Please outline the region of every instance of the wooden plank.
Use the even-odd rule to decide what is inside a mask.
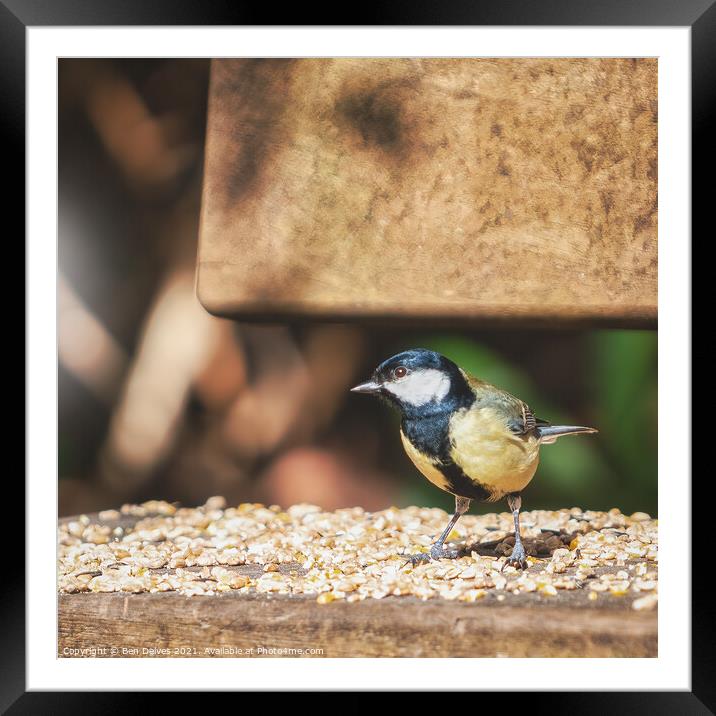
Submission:
[[[517,598],[508,605],[491,599],[472,604],[433,600],[426,602],[410,597],[396,597],[352,603],[338,602],[321,606],[313,599],[265,595],[252,597],[229,594],[211,597],[188,597],[169,593],[125,595],[115,594],[60,595],[58,656],[132,656],[244,657],[269,656],[338,657],[657,657],[657,612],[625,613],[624,609],[590,607],[586,598],[576,607],[550,606],[549,597]]]
[[[299,536],[305,514],[315,514],[319,520],[337,517],[337,513],[294,512],[281,514],[255,505],[224,509],[216,497],[202,507],[176,510],[166,503],[146,503],[122,513],[116,511],[59,520],[60,573],[77,575],[60,581],[58,655],[62,657],[223,656],[436,656],[546,656],[653,657],[657,655],[657,610],[635,609],[635,599],[651,599],[655,583],[636,591],[638,580],[657,580],[657,563],[646,556],[619,561],[614,554],[633,547],[650,552],[656,525],[644,514],[627,518],[618,513],[568,513],[578,520],[594,520],[578,542],[590,553],[612,550],[613,556],[591,561],[590,575],[575,579],[577,563],[550,575],[544,572],[556,547],[571,542],[576,536],[549,528],[531,528],[542,535],[546,558],[535,559],[524,575],[534,582],[530,591],[505,584],[484,589],[478,599],[469,602],[437,597],[425,601],[408,595],[319,603],[316,592],[275,593],[258,585],[274,575],[296,586],[309,571],[295,560],[267,566],[256,561],[225,564],[219,571],[242,576],[243,589],[220,590],[211,566],[191,564],[179,568],[157,553],[179,539],[182,552],[193,539],[204,557],[218,556],[211,534],[223,545],[231,533],[243,546],[270,541],[277,530]],[[466,551],[475,566],[491,568],[503,537],[472,544]],[[359,512],[333,537],[336,550],[344,538],[356,549],[347,532],[385,516]],[[558,524],[560,513],[524,513],[524,524]],[[143,566],[141,579],[118,575],[118,560]],[[467,516],[462,521],[477,535],[491,519]],[[534,588],[555,578],[573,582],[550,592]],[[604,590],[625,579],[632,584],[615,596]],[[147,591],[175,578],[174,591]],[[137,549],[150,563],[125,561]],[[206,585],[209,591],[182,592],[193,584]],[[247,530],[256,533],[253,538],[237,536]],[[528,549],[537,545],[533,538],[525,538]],[[255,519],[266,528],[256,532]]]
[[[337,318],[542,319],[654,322],[657,314],[657,59],[529,59],[368,59],[214,60],[212,67],[198,273],[198,297],[210,312],[237,317],[300,316]]]

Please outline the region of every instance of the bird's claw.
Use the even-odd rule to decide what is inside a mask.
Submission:
[[[433,545],[429,552],[410,555],[402,555],[407,557],[406,561],[401,565],[401,569],[410,563],[414,566],[422,562],[444,559],[456,559],[459,555],[459,550],[446,549],[440,545]]]
[[[528,567],[527,556],[524,548],[521,542],[517,542],[513,548],[512,552],[509,557],[507,557],[500,571],[504,571],[505,567],[509,565],[510,566],[521,569],[527,569]]]

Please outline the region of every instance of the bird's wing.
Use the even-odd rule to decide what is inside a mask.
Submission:
[[[537,417],[525,402],[505,391],[493,385],[479,379],[463,371],[465,377],[471,389],[475,394],[477,400],[497,410],[504,415],[507,424],[510,430],[517,435],[524,435],[529,433],[541,426],[548,426],[549,422]]]
[[[538,427],[550,425],[549,422],[535,416],[533,412],[527,404],[520,400],[515,398],[519,402],[521,414],[513,418],[509,423],[511,430],[517,434],[525,434],[529,433]]]

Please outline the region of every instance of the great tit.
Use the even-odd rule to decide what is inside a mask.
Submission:
[[[564,435],[599,432],[593,428],[578,426],[554,426],[535,416],[527,404],[503,390],[470,375],[449,359],[433,351],[422,349],[413,349],[392,356],[377,367],[370,380],[352,388],[352,392],[378,395],[400,411],[402,417],[400,435],[405,451],[420,472],[433,484],[455,496],[455,512],[445,529],[428,553],[413,555],[408,560],[414,563],[424,560],[458,557],[458,551],[445,549],[444,543],[462,514],[468,510],[472,499],[492,502],[505,497],[514,520],[515,542],[513,550],[503,566],[527,567],[526,553],[520,535],[519,516],[521,492],[533,478],[538,465],[540,447]]]

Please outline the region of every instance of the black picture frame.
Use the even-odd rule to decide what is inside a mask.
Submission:
[[[695,182],[696,176],[707,177],[714,144],[714,110],[716,106],[716,0],[502,0],[488,3],[477,0],[463,0],[437,3],[415,0],[370,8],[361,4],[348,22],[332,9],[309,8],[299,3],[281,10],[282,25],[342,25],[619,26],[679,26],[691,28],[692,95],[692,142],[699,150],[692,153],[692,220],[705,219],[712,182]],[[0,96],[6,178],[5,206],[13,208],[24,228],[25,162],[25,28],[33,26],[275,25],[276,8],[266,5],[195,0],[132,0],[123,2],[102,0],[0,0]],[[544,694],[551,713],[661,713],[703,714],[716,712],[716,653],[711,636],[716,609],[708,586],[692,585],[692,692],[663,692],[655,682],[654,691],[641,693],[592,692],[587,696],[575,692]],[[127,709],[152,707],[148,694],[82,692],[72,693],[25,692],[25,573],[18,562],[0,587],[0,610],[2,629],[0,656],[0,712],[42,714],[87,710],[91,713],[126,713]],[[708,545],[714,541],[705,533],[709,525],[699,518],[698,507],[706,505],[703,483],[692,482],[693,545]],[[518,710],[529,697],[524,693],[513,693],[502,706]],[[694,549],[693,573],[697,575],[707,563],[708,555]],[[678,489],[685,489],[685,476],[680,476]],[[14,534],[24,534],[23,525],[18,524]],[[486,695],[480,695],[480,708],[484,708]],[[534,710],[534,696],[529,694],[530,708]],[[514,686],[520,688],[518,674]]]

